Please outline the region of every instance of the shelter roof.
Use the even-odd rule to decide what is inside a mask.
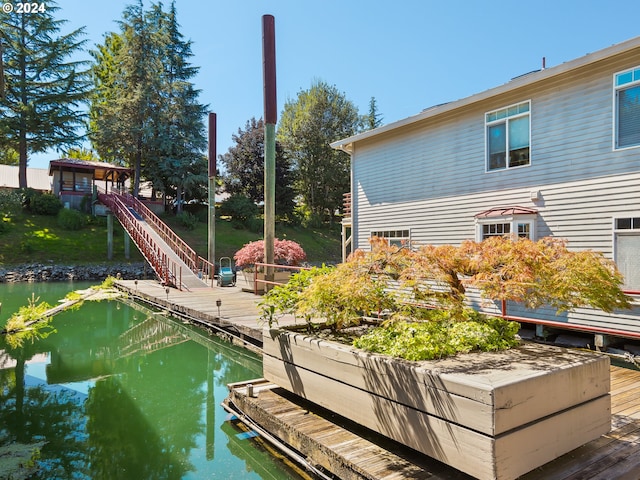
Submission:
[[[50,161],[49,170],[49,175],[52,175],[54,171],[60,169],[69,171],[74,170],[92,170],[94,173],[94,178],[97,180],[103,180],[113,178],[114,173],[119,179],[131,177],[132,169],[104,162],[91,161],[78,159],[66,158],[59,159]]]
[[[496,207],[486,210],[475,215],[475,218],[480,218],[501,217],[519,215],[537,215],[538,211],[535,209],[526,207],[518,206],[506,206],[504,207]]]

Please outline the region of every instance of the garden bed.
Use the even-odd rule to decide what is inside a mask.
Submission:
[[[315,336],[278,329],[265,329],[264,334],[264,377],[287,390],[479,479],[513,479],[609,431],[610,427],[609,362],[607,356],[544,345],[528,344],[501,352],[464,354],[441,360],[412,362],[360,351],[349,346]]]

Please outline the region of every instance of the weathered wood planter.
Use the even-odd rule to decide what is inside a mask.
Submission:
[[[283,284],[288,282],[291,275],[291,271],[274,271],[274,277],[273,281],[279,283]],[[254,291],[254,275],[255,275],[253,271],[248,271],[242,270],[246,283],[252,287],[247,290]],[[258,293],[264,293],[266,284],[258,281],[255,291]],[[265,280],[265,274],[258,271],[257,275],[257,279],[263,281]]]
[[[265,329],[264,334],[264,378],[298,395],[479,479],[514,479],[610,431],[610,382],[609,359],[604,355],[549,346],[529,344],[504,352],[467,354],[439,361],[410,362],[360,351],[351,347],[312,336],[279,329]]]

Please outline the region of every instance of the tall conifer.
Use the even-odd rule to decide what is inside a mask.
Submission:
[[[82,143],[78,128],[82,126],[83,116],[80,112],[82,103],[86,100],[90,87],[87,62],[75,59],[76,54],[82,49],[85,41],[80,39],[84,32],[82,28],[61,36],[59,32],[65,20],[55,20],[54,15],[60,8],[51,0],[46,3],[46,10],[24,14],[0,12],[0,37],[2,60],[2,91],[0,95],[0,148],[16,150],[19,157],[19,185],[23,188],[27,187],[26,171],[29,153],[43,152],[51,148],[60,149]]]

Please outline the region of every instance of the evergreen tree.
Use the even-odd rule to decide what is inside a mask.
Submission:
[[[369,113],[363,119],[363,123],[366,130],[370,130],[374,129],[378,127],[382,124],[382,117],[378,110],[376,101],[375,97],[371,97],[369,105]]]
[[[189,64],[188,59],[193,56],[190,41],[186,41],[180,32],[174,1],[168,13],[162,11],[161,5],[152,6],[152,15],[158,31],[162,32],[165,43],[161,52],[164,67],[161,92],[162,104],[159,108],[156,119],[158,142],[158,163],[161,168],[147,163],[145,173],[156,188],[161,187],[167,193],[175,193],[175,197],[178,202],[178,211],[181,211],[182,203],[185,193],[199,185],[203,186],[207,184],[207,160],[202,154],[207,145],[204,121],[207,107],[198,102],[199,92],[190,81],[198,73],[198,68]]]
[[[122,45],[117,48],[113,44],[108,48],[98,48],[103,52],[111,50],[115,55],[115,72],[105,73],[106,65],[99,65],[100,74],[108,78],[115,77],[114,83],[106,93],[106,98],[92,100],[100,103],[100,115],[95,117],[93,141],[97,152],[110,151],[134,169],[134,179],[133,194],[138,196],[143,160],[152,157],[157,150],[157,138],[154,134],[154,116],[162,102],[159,95],[161,77],[160,73],[163,69],[162,60],[158,54],[161,40],[158,32],[152,30],[143,9],[142,0],[127,7],[120,22]],[[100,92],[105,92],[104,85],[97,85]],[[95,74],[93,78],[100,79]]]
[[[45,11],[30,14],[0,13],[0,53],[2,57],[2,77],[0,99],[0,149],[12,149],[19,153],[19,184],[22,189],[27,187],[26,171],[29,153],[43,152],[50,148],[61,148],[80,144],[82,140],[77,128],[82,126],[83,116],[79,111],[82,104],[87,98],[90,87],[87,62],[69,59],[82,48],[86,40],[79,40],[84,33],[83,28],[64,35],[59,34],[61,27],[66,21],[54,19],[54,13],[60,9],[50,0]]]
[[[230,194],[240,194],[247,197],[257,204],[264,200],[264,121],[253,118],[245,124],[245,130],[238,129],[238,133],[233,135],[232,139],[235,143],[227,152],[219,157],[225,167],[226,173],[223,180],[224,190]],[[282,218],[289,217],[293,211],[295,194],[293,188],[293,176],[290,163],[280,142],[276,142],[276,191],[275,196],[276,214]]]
[[[135,169],[134,195],[137,195],[141,176],[152,182],[153,189],[176,195],[180,201],[185,191],[195,183],[206,184],[206,175],[201,176],[202,166],[193,163],[207,164],[201,153],[207,146],[203,119],[207,108],[198,102],[199,90],[195,89],[190,81],[199,69],[190,65],[187,60],[191,57],[191,42],[184,40],[177,23],[175,3],[171,5],[169,12],[163,11],[161,4],[154,4],[145,12],[141,1],[126,8],[121,25],[121,34],[111,33],[93,54],[96,63],[93,69],[96,91],[91,104],[91,136],[94,147],[102,157],[114,162],[122,161]]]
[[[126,162],[126,153],[117,137],[118,123],[106,119],[113,119],[116,112],[115,104],[123,88],[119,60],[120,51],[123,46],[123,37],[117,33],[111,32],[105,35],[104,44],[98,45],[96,50],[90,52],[94,59],[94,64],[91,70],[94,84],[94,89],[90,98],[89,121],[89,137],[95,150],[102,160],[124,166]]]
[[[332,221],[334,212],[343,206],[343,193],[350,191],[350,173],[349,156],[330,147],[330,143],[357,133],[361,126],[361,120],[356,106],[334,87],[319,80],[309,90],[299,92],[297,100],[287,102],[280,120],[277,137],[291,155],[296,177],[295,189],[317,221],[321,221],[327,214]]]

